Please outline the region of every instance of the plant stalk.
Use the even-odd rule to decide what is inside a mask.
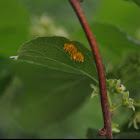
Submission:
[[[98,46],[91,29],[86,18],[82,9],[80,5],[80,2],[83,2],[83,0],[69,0],[69,1],[71,4],[79,19],[82,26],[84,30],[90,45],[92,50],[96,65],[98,73],[99,81],[100,90],[101,100],[102,109],[104,121],[104,128],[100,130],[98,134],[102,136],[105,134],[107,139],[113,139],[111,124],[111,114],[109,108],[107,96],[106,78],[105,75],[104,68],[102,60]]]

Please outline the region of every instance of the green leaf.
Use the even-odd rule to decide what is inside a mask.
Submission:
[[[140,7],[140,0],[132,0],[134,3]]]
[[[87,137],[87,132],[89,128],[96,130],[95,134],[93,130],[94,136],[94,137],[99,138],[97,135],[97,133],[103,126],[103,120],[102,113],[101,109],[100,98],[95,98],[92,100],[91,101],[90,96],[83,105],[76,111],[73,114],[69,115],[66,119],[61,122],[58,122],[52,125],[51,127],[47,128],[40,132],[40,135],[42,139],[47,138],[53,139],[57,138],[62,139],[73,138],[77,139],[81,138],[82,139],[86,139]],[[99,137],[102,138],[104,137]]]
[[[54,70],[51,70],[45,67],[41,67],[37,65],[34,65],[26,63],[15,64],[10,72],[17,77],[7,88],[7,89],[1,98],[1,105],[0,109],[2,113],[1,117],[3,121],[3,123],[7,123],[12,122],[15,127],[20,130],[24,132],[32,133],[41,131],[45,126],[49,127],[53,124],[57,122],[61,122],[63,120],[82,105],[89,96],[92,91],[89,84],[93,82],[93,79],[86,77],[88,76],[74,74],[70,74]]]
[[[59,70],[63,71],[72,72],[82,73],[88,76],[98,83],[97,80],[97,72],[95,64],[93,57],[92,52],[87,49],[80,43],[76,41],[71,41],[63,37],[39,37],[39,38],[32,40],[24,44],[19,50],[18,56],[18,60],[26,61],[27,62],[34,63],[40,65],[45,66]],[[75,45],[77,47],[78,51],[82,53],[84,57],[84,62],[77,62],[72,59],[68,53],[64,51],[64,44],[67,43],[71,43]]]
[[[58,122],[47,128],[40,132],[41,138],[48,138],[53,139],[57,138],[61,139],[68,138],[72,138],[79,139],[77,138],[86,139],[87,137],[87,132],[89,128],[96,130],[96,133],[94,133],[94,137],[96,137],[97,132],[103,127],[103,120],[101,106],[100,102],[100,98],[95,97],[92,101],[89,97],[87,100],[77,111],[70,115],[66,119],[61,122]],[[122,108],[121,111],[121,112],[116,111],[114,116],[113,117],[113,122],[115,122],[119,124],[119,129],[121,128],[124,123],[128,122],[128,117],[129,119],[132,114],[130,115],[126,109]],[[99,137],[102,139],[103,139],[103,137]]]
[[[98,14],[96,20],[98,22],[106,23],[115,25],[123,30],[129,35],[138,40],[140,40],[139,34],[140,26],[140,10],[136,5],[131,3],[130,1],[126,2],[126,0],[105,0],[105,1],[103,0],[101,5],[99,7]],[[136,0],[138,1],[140,0]]]
[[[96,29],[95,30],[96,39],[99,45],[101,52],[101,53],[103,56],[103,60],[107,60],[107,62],[111,62],[114,65],[119,65],[121,61],[124,56],[125,55],[129,53],[138,52],[136,53],[140,52],[140,42],[135,40],[129,36],[124,32],[120,29],[112,25],[106,24],[100,24],[96,23],[98,24],[93,24],[92,27]]]
[[[71,7],[68,1],[64,0],[61,0],[61,5],[59,1],[45,0],[37,1],[39,0],[19,0],[30,10],[28,11],[32,14],[31,15],[39,16],[43,14],[41,13],[46,13],[47,15],[51,15],[55,20],[56,23],[63,24],[62,26],[66,26],[74,31],[76,28],[72,29],[74,28],[68,25],[76,25],[76,27],[79,26],[79,22],[76,17],[74,14],[74,12]],[[97,8],[96,7],[101,0],[97,0],[99,1],[86,1],[82,6],[86,12],[87,14],[88,12],[87,17],[90,19],[88,20],[92,20],[92,17],[91,19],[89,18],[95,14],[94,11],[96,11]],[[71,18],[69,18],[73,16],[75,16],[73,19],[74,22],[71,22]],[[62,16],[61,17],[61,18],[58,17]]]
[[[10,1],[8,0],[4,0],[6,1],[0,1],[0,18],[1,16],[0,25],[0,33],[1,31],[0,38],[1,45],[0,50],[0,55],[3,56],[9,57],[11,54],[15,55],[17,50],[22,43],[26,41],[28,36],[28,32],[29,16],[27,11],[24,6],[20,4],[18,0],[14,0]]]
[[[115,137],[115,139],[139,139],[140,137],[140,133],[136,132],[131,132],[127,133],[117,134]]]
[[[138,54],[140,51],[140,42],[136,40],[135,40],[129,36],[124,32],[120,29],[115,26],[110,24],[100,23],[93,23],[91,26],[93,30],[95,36],[101,52],[101,54],[103,58],[104,63],[107,65],[111,63],[113,65],[118,67],[118,66],[121,62],[121,61],[124,57],[126,55],[129,53],[137,52]],[[76,38],[83,41],[83,43],[87,42],[85,37],[81,29],[80,29],[75,33],[73,35],[73,39],[74,37]]]
[[[9,83],[11,82],[12,76],[9,72],[8,70],[10,67],[12,63],[10,63],[12,62],[1,57],[0,58],[0,96],[1,96]]]

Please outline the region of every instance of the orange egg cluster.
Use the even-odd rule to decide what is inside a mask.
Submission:
[[[84,62],[84,57],[82,53],[78,51],[75,45],[71,43],[65,43],[64,46],[64,50],[69,53],[69,54],[72,60],[73,59],[75,61],[80,62]]]

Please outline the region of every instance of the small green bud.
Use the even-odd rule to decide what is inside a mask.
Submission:
[[[129,91],[125,92],[123,92],[123,106],[125,106],[133,109],[134,112],[135,110],[135,108],[133,104],[134,104],[134,100],[130,98],[129,97]]]
[[[140,112],[136,112],[133,116],[128,126],[130,128],[133,124],[134,126],[134,128],[138,130],[139,129],[138,124],[139,122],[140,124]]]
[[[117,133],[121,132],[120,131],[117,127],[120,125],[113,123],[112,124],[112,131]]]
[[[99,87],[92,84],[90,84],[91,88],[93,88],[94,91],[93,91],[91,95],[91,99],[92,99],[96,96],[98,96],[99,92],[100,92]]]

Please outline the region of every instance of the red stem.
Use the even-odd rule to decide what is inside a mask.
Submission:
[[[102,60],[99,49],[91,29],[86,18],[82,9],[80,5],[80,2],[84,1],[82,0],[69,0],[77,15],[83,28],[85,32],[91,47],[96,64],[98,73],[99,81],[100,91],[101,99],[102,109],[104,121],[104,128],[101,130],[100,130],[98,134],[101,135],[106,135],[106,138],[109,139],[113,139],[111,124],[111,117],[109,108],[108,103],[107,95],[106,80],[104,69],[104,68]]]

